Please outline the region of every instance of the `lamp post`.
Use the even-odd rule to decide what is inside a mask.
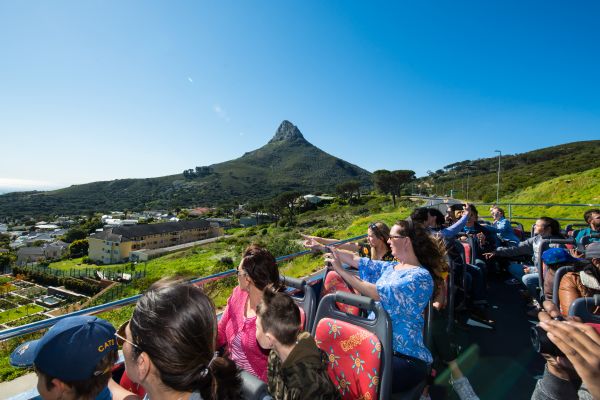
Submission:
[[[494,150],[495,153],[498,153],[498,161],[497,180],[497,198],[496,203],[498,206],[499,202],[499,195],[500,181],[501,161],[501,154],[502,156],[501,150]]]

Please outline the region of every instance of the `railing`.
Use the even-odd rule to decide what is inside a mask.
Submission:
[[[73,312],[45,320],[35,322],[17,327],[6,329],[0,332],[0,341],[2,341],[49,328],[62,319],[72,316],[83,315],[93,315],[112,310],[118,309],[127,305],[134,304],[141,297],[141,293],[127,298],[114,301],[104,304]],[[236,269],[231,269],[226,271],[204,277],[191,280],[190,283],[197,284],[204,284],[226,278],[235,275],[237,271]],[[277,263],[290,260],[300,256],[310,254],[312,250],[303,251],[275,258]],[[365,238],[367,235],[361,235],[333,243],[332,245],[335,246],[356,240]]]

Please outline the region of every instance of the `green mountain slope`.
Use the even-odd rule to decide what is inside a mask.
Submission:
[[[11,193],[0,196],[0,217],[29,215],[34,216],[58,214],[71,214],[116,210],[133,210],[171,208],[198,205],[216,205],[224,203],[242,203],[252,200],[268,199],[284,191],[295,190],[302,192],[333,191],[338,183],[352,179],[359,181],[365,186],[371,186],[371,173],[345,161],[329,155],[306,141],[296,126],[284,120],[273,138],[264,146],[237,159],[205,167],[198,175],[181,174],[147,179],[122,179],[104,182],[95,182],[47,192],[29,192]]]
[[[501,203],[518,203],[589,204],[600,204],[600,168],[595,168],[584,172],[564,175],[524,189],[512,195],[501,198]],[[583,223],[583,214],[589,207],[543,207],[521,206],[513,206],[513,214],[517,216],[540,216],[545,215],[557,218],[572,218],[581,220]]]
[[[563,175],[580,172],[595,168],[600,167],[600,140],[576,142],[540,149],[526,153],[511,155],[503,155],[501,159],[501,175],[500,196],[504,197],[517,191]],[[440,195],[449,193],[452,188],[454,194],[462,198],[467,198],[467,181],[469,190],[468,198],[474,200],[492,201],[496,199],[496,188],[498,159],[493,157],[484,159],[473,160],[467,160],[448,165],[444,169],[429,173],[429,176],[420,179],[418,183],[423,187],[427,187],[429,191]]]

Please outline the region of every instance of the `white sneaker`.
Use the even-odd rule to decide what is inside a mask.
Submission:
[[[475,393],[470,383],[467,378],[464,376],[457,380],[450,379],[450,382],[454,390],[457,394],[461,400],[479,400],[479,397]]]

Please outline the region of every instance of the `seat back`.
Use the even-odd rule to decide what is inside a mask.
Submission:
[[[521,241],[524,240],[524,235],[525,233],[524,228],[522,224],[518,222],[511,221],[510,223],[514,233]]]
[[[464,255],[464,260],[466,264],[470,264],[472,259],[472,243],[471,243],[467,241],[462,241],[460,242],[463,247]]]
[[[349,286],[337,272],[331,270],[326,273],[323,286],[323,296],[334,293],[339,292],[343,292],[347,293],[358,294],[354,289]],[[360,311],[358,307],[352,305],[341,303],[336,304],[339,309],[347,313],[354,315],[359,315]]]
[[[392,325],[388,315],[380,304],[367,297],[341,292],[324,296],[317,310],[316,322],[313,328],[313,335],[319,348],[327,354],[329,362],[328,373],[332,381],[340,391],[343,399],[388,399],[391,389],[392,370]],[[374,318],[370,319],[345,313],[336,307],[336,303],[342,303],[352,305],[360,309],[374,314]]]
[[[281,276],[281,280],[291,293],[292,297],[300,309],[301,318],[301,322],[303,329],[309,332],[311,331],[315,316],[317,307],[317,298],[313,288],[303,279]]]
[[[552,295],[552,300],[559,310],[560,309],[560,305],[559,292],[560,282],[562,278],[567,272],[571,272],[575,271],[575,267],[571,266],[562,266],[556,270],[554,277]]]
[[[594,308],[600,307],[600,294],[596,294],[592,297],[577,298],[570,306],[568,316],[576,316],[580,318],[583,322],[588,323],[600,324],[600,315],[593,314],[591,310]]]
[[[240,377],[242,381],[241,392],[241,398],[244,400],[263,400],[272,399],[269,394],[267,384],[255,376],[248,372],[244,370],[240,370]]]
[[[592,233],[592,234],[584,236],[581,240],[580,245],[583,248],[579,251],[584,251],[588,244],[595,241],[600,240],[600,233]]]

